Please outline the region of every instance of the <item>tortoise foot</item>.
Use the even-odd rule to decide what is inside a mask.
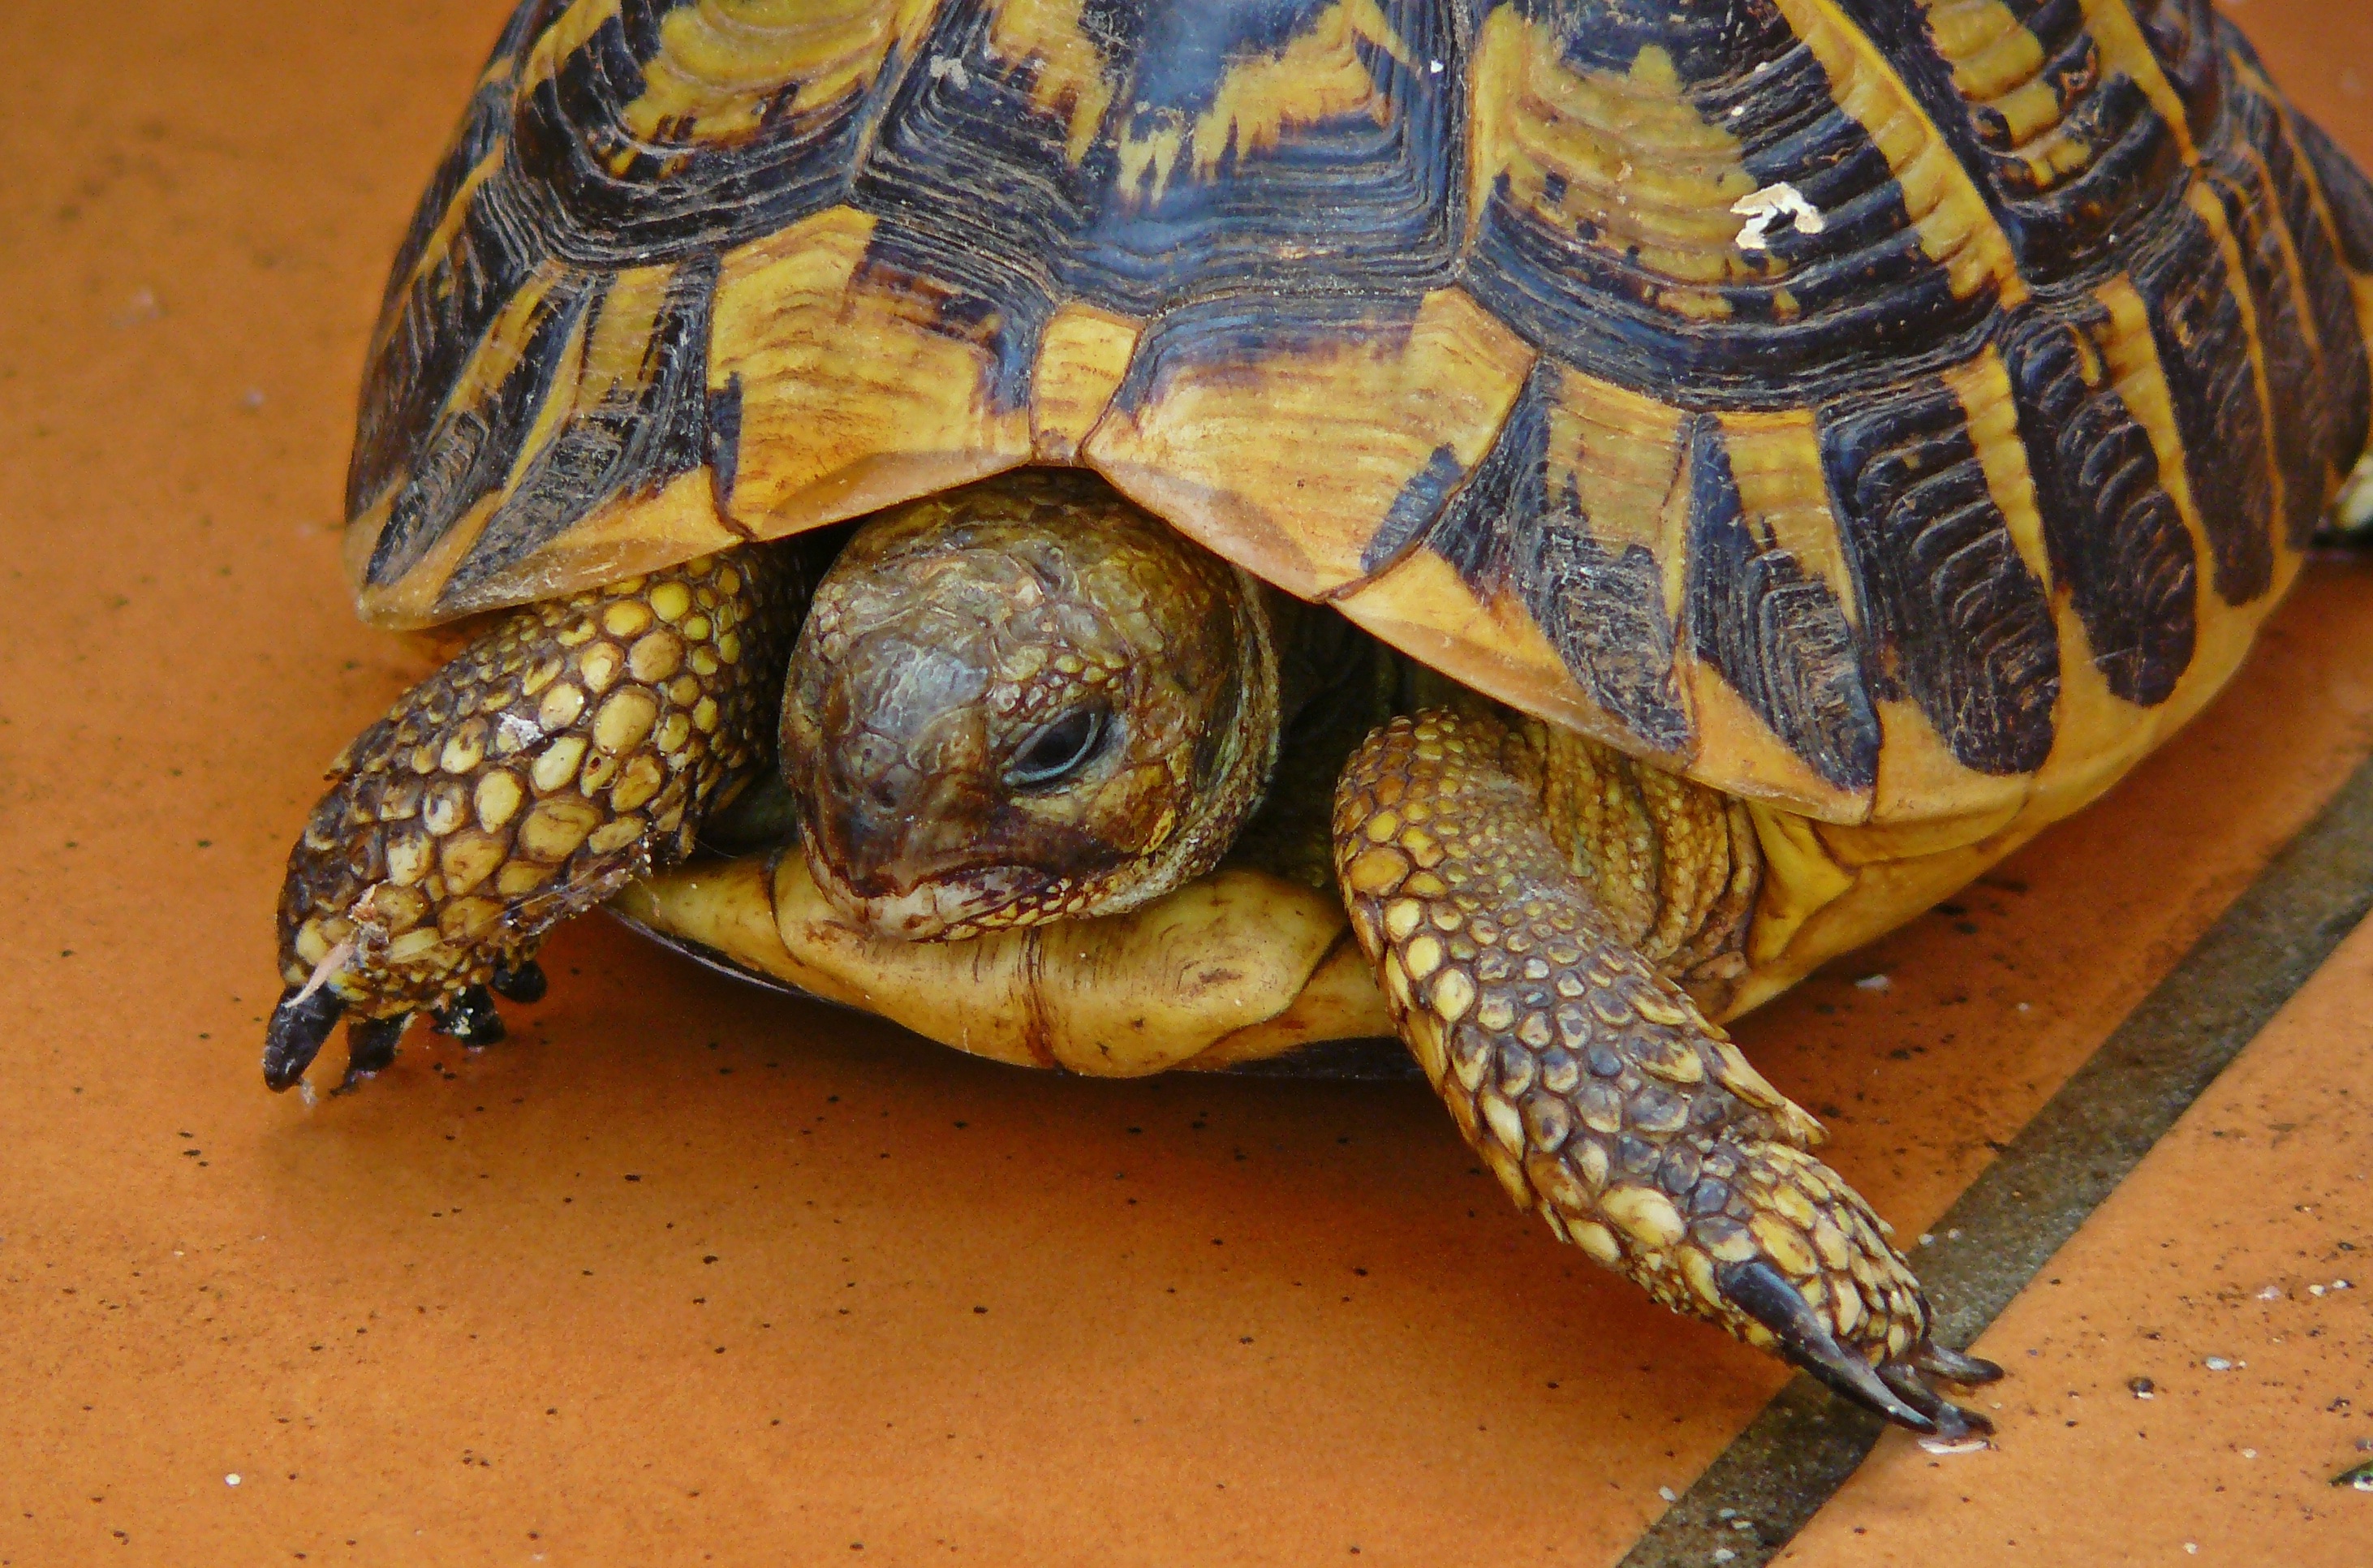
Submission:
[[[1760,1077],[1685,991],[1621,937],[1552,841],[1536,799],[1503,766],[1506,729],[1486,716],[1430,711],[1380,728],[1348,766],[1337,796],[1336,853],[1354,930],[1379,975],[1396,1024],[1472,1146],[1517,1203],[1540,1214],[1554,1233],[1667,1305],[1785,1357],[1848,1397],[1931,1440],[1966,1442],[1990,1430],[1983,1418],[1949,1404],[1928,1380],[1983,1381],[1998,1369],[1933,1344],[1931,1310],[1917,1281],[1864,1199],[1807,1150],[1823,1136],[1818,1123]]]
[[[1689,1233],[1680,1248],[1702,1247],[1713,1267],[1705,1270],[1684,1258],[1681,1272],[1699,1285],[1711,1274],[1717,1309],[1709,1315],[1748,1341],[1771,1349],[1843,1396],[1926,1437],[1955,1444],[1981,1438],[1993,1429],[1985,1417],[1950,1404],[1931,1381],[1977,1385],[2001,1376],[2001,1368],[1935,1343],[1933,1314],[1922,1286],[1864,1199],[1836,1173],[1798,1146],[1747,1142],[1713,1152],[1701,1167],[1724,1188],[1719,1194],[1703,1184],[1690,1195]]]
[[[694,562],[519,612],[500,621],[406,695],[342,755],[290,858],[280,906],[281,970],[289,989],[268,1026],[263,1075],[275,1091],[298,1083],[340,1016],[356,1021],[354,1060],[342,1088],[384,1067],[406,1019],[419,1013],[467,1046],[486,1046],[503,1036],[490,990],[524,1003],[545,990],[532,954],[550,927],[602,901],[633,876],[688,853],[705,811],[767,760],[782,673],[806,594],[799,557],[777,548],[754,548]]]

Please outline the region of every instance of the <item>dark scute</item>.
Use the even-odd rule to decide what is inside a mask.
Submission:
[[[724,386],[707,391],[705,430],[713,500],[720,518],[731,518],[733,491],[737,478],[743,389],[738,371],[729,373]]]
[[[2000,777],[2039,769],[2052,749],[2060,679],[2057,635],[2043,584],[2018,554],[1970,439],[1966,410],[1949,387],[1931,380],[1826,407],[1819,420],[1824,462],[1860,603],[1865,682],[1876,694],[1907,696],[1920,708],[1958,761],[1977,771]]]
[[[381,587],[398,580],[455,521],[500,486],[563,360],[579,316],[602,290],[593,280],[574,276],[555,286],[539,304],[532,319],[525,352],[484,404],[449,410],[433,427],[422,447],[422,460],[395,497],[365,573],[366,581]]]
[[[1466,31],[1441,0],[1379,0],[1379,10],[1403,44],[1408,64],[1363,41],[1355,47],[1386,109],[1381,116],[1362,110],[1311,123],[1286,123],[1275,146],[1257,150],[1230,143],[1206,178],[1182,155],[1158,198],[1150,181],[1123,185],[1116,139],[1147,136],[1207,111],[1228,69],[1280,52],[1329,7],[1315,0],[1149,0],[1137,25],[1136,52],[1108,124],[1073,179],[1087,221],[1077,243],[1055,260],[1059,289],[1128,314],[1143,315],[1226,292],[1276,288],[1408,294],[1452,282],[1465,218]]]
[[[481,83],[469,99],[461,123],[416,206],[392,266],[381,306],[382,317],[393,311],[398,304],[402,284],[420,260],[432,235],[471,170],[508,135],[511,127],[513,82],[520,56],[532,39],[562,7],[566,0],[525,0],[506,23],[480,73]],[[497,64],[508,61],[511,69],[497,73]]]
[[[673,478],[699,468],[708,456],[707,362],[712,302],[719,266],[713,258],[702,258],[677,269],[652,326],[641,383],[606,389],[601,403],[577,408],[534,457],[452,573],[439,597],[457,605],[469,603],[473,589],[505,573],[612,497],[653,496]]]
[[[1659,0],[1613,0],[1584,9],[1528,6],[1535,18],[1561,25],[1564,58],[1576,68],[1627,71],[1646,43],[1666,50],[1698,113],[1741,142],[1747,170],[1759,186],[1790,181],[1827,219],[1818,236],[1775,224],[1769,254],[1783,265],[1768,279],[1719,287],[1726,314],[1713,320],[1671,307],[1666,298],[1675,283],[1584,224],[1580,231],[1552,226],[1515,200],[1503,178],[1485,200],[1467,264],[1466,287],[1539,349],[1601,379],[1701,409],[1792,407],[1896,379],[1909,366],[1957,363],[1977,348],[1994,301],[1988,289],[1957,299],[1946,272],[1923,249],[1884,155],[1859,123],[1835,105],[1828,76],[1768,0],[1681,8]]]
[[[2120,241],[2157,194],[2183,178],[2182,152],[2175,134],[2141,85],[2122,72],[2083,93],[2064,122],[2065,135],[2096,149],[2084,170],[2058,181],[2048,193],[2007,207],[2008,227],[2025,275],[2036,284],[2073,284],[2114,270],[2120,263]]]
[[[2185,455],[2189,486],[2211,545],[2215,591],[2229,604],[2247,603],[2269,591],[2274,579],[2274,497],[2265,411],[2258,393],[2249,337],[2236,289],[2248,284],[2229,277],[2220,247],[2206,223],[2184,203],[2181,190],[2172,191],[2133,253],[2132,278],[2146,307]]]
[[[2085,281],[2118,267],[2117,236],[2184,170],[2178,141],[2143,88],[2123,71],[2110,72],[2078,0],[2003,0],[2013,18],[2035,39],[2042,55],[2034,81],[2052,93],[2059,109],[2057,155],[2082,154],[2079,161],[2044,177],[2020,157],[2009,126],[1997,111],[1968,103],[1946,76],[1941,88],[1932,70],[1916,75],[1912,84],[1931,113],[1950,134],[1954,121],[1966,118],[1980,151],[1972,163],[1957,136],[1955,145],[1986,193],[2030,284],[2044,286]],[[1935,54],[1933,26],[1919,10],[1879,0],[1854,0],[1861,13],[1905,15],[1904,30],[1917,30]]]
[[[485,81],[471,97],[460,126],[415,210],[404,239],[392,263],[382,302],[382,313],[392,310],[400,303],[402,285],[425,254],[429,240],[473,170],[500,145],[511,126],[512,84],[506,77]]]
[[[1198,114],[1209,109],[1232,65],[1249,57],[1278,54],[1333,5],[1336,0],[1204,0],[1195,3],[1150,6],[1140,25],[1142,47],[1134,85],[1133,103]]]
[[[851,201],[877,219],[866,266],[876,287],[895,287],[911,279],[913,298],[933,302],[939,328],[983,346],[996,369],[986,395],[993,406],[1009,410],[1025,403],[1040,333],[1053,306],[1056,259],[1074,247],[1101,189],[1100,181],[1067,162],[1068,116],[1035,106],[1035,69],[1009,65],[992,51],[996,0],[964,0],[944,6],[920,53],[932,67],[909,72],[881,114],[872,145],[852,182]],[[1090,37],[1107,48],[1120,42],[1091,29]]]
[[[2294,124],[2330,208],[2347,264],[2359,273],[2373,273],[2373,185],[2351,158],[2320,126],[2304,115],[2294,115]]]
[[[2222,109],[2223,73],[2213,0],[2129,0],[2146,43],[2185,106],[2185,115],[2196,142],[2207,140]]]
[[[1521,584],[1524,602],[1577,681],[1642,744],[1659,753],[1680,754],[1694,737],[1690,720],[1680,700],[1676,672],[1676,627],[1666,609],[1664,570],[1653,553],[1635,542],[1612,552],[1593,537],[1569,493],[1566,510],[1539,529],[1536,558]]]
[[[2310,307],[2293,271],[2294,248],[2259,148],[2281,140],[2272,106],[2237,85],[2228,99],[2226,131],[2206,151],[2202,170],[2222,203],[2249,289],[2268,395],[2276,415],[2271,425],[2282,492],[2283,531],[2292,548],[2305,547],[2320,523],[2331,474],[2341,460],[2337,425],[2345,413],[2345,402],[2326,386],[2320,357],[2308,323]]]
[[[1549,410],[1558,394],[1561,377],[1554,366],[1543,362],[1535,366],[1495,440],[1466,488],[1455,497],[1426,540],[1479,597],[1488,599],[1514,586],[1521,578],[1522,542],[1533,534],[1549,509],[1547,462]],[[1379,569],[1388,556],[1380,558],[1371,569]]]
[[[2373,422],[2373,380],[2353,288],[2336,237],[2316,198],[2319,182],[2310,154],[2303,157],[2311,127],[2283,101],[2263,94],[2237,70],[2228,93],[2228,134],[2246,137],[2263,163],[2282,227],[2288,233],[2317,345],[2317,387],[2309,408],[2294,409],[2290,417],[2304,417],[2322,438],[2319,459],[2331,467],[2326,484],[2344,474],[2365,449]],[[2239,61],[2259,70],[2255,54],[2239,32],[2227,24],[2221,34],[2226,48]],[[2351,165],[2341,170],[2363,191],[2364,180]],[[2373,214],[2373,194],[2367,194],[2367,212]]]
[[[1946,141],[1999,220],[2003,218],[2001,193],[1987,177],[1991,160],[1977,124],[1927,24],[1925,8],[1898,0],[1839,0],[1840,7],[1879,49]]]
[[[1467,469],[1448,444],[1436,446],[1425,464],[1402,486],[1377,530],[1362,551],[1362,570],[1373,575],[1396,561],[1442,512],[1451,497],[1467,478]]]
[[[622,267],[669,262],[702,251],[720,250],[782,228],[842,199],[869,127],[912,63],[894,49],[872,82],[832,103],[796,113],[787,92],[753,135],[729,142],[644,143],[625,133],[621,111],[644,90],[644,66],[659,46],[662,16],[688,0],[625,0],[619,15],[604,21],[519,109],[515,148],[505,178],[519,180],[555,254],[585,266]]]
[[[2196,638],[2196,568],[2192,539],[2164,485],[2153,443],[2111,384],[2087,384],[2079,332],[2092,338],[2094,365],[2110,331],[2106,309],[2082,298],[2057,310],[2026,305],[2005,315],[2001,343],[2040,513],[2052,577],[2069,594],[2098,668],[2114,696],[2140,706],[2155,706],[2168,699],[2192,659]]]
[[[1839,788],[1863,791],[1875,785],[1881,736],[1877,718],[1863,681],[1853,632],[1834,592],[1745,514],[1718,420],[1701,414],[1693,420],[1689,446],[1691,497],[1687,609],[1696,656],[1723,675],[1758,716],[1818,776]]]
[[[2373,437],[2373,373],[2351,282],[2316,211],[2307,181],[2288,156],[2288,145],[2280,144],[2269,158],[2280,193],[2283,213],[2298,257],[2318,335],[2322,392],[2319,412],[2329,437],[2328,454],[2335,465],[2335,476],[2351,467]]]
[[[1581,688],[1650,752],[1675,755],[1685,752],[1693,734],[1676,673],[1677,628],[1666,607],[1663,570],[1650,551],[1634,543],[1614,550],[1599,542],[1570,483],[1552,486],[1547,462],[1547,415],[1561,379],[1553,368],[1537,369],[1497,441],[1465,488],[1452,497],[1426,541],[1482,600],[1514,592]]]
[[[517,207],[518,189],[498,177],[481,184],[467,197],[462,217],[438,260],[403,288],[404,268],[391,278],[391,297],[400,299],[384,322],[379,350],[366,367],[363,401],[346,483],[349,516],[368,510],[394,482],[418,464],[451,461],[432,452],[439,416],[455,383],[497,318],[549,254],[531,222]]]

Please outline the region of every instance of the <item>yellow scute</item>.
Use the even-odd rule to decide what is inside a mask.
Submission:
[[[1026,406],[1001,406],[991,393],[998,363],[988,343],[944,330],[926,292],[892,279],[876,287],[858,276],[874,220],[849,208],[834,208],[727,253],[717,289],[709,369],[710,392],[739,402],[739,438],[727,508],[731,519],[759,538],[788,534],[978,478],[1029,460],[1033,437]]]

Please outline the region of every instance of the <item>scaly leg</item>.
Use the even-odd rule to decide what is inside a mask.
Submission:
[[[287,989],[268,1026],[263,1073],[275,1091],[298,1082],[339,1017],[350,1018],[348,1082],[387,1065],[407,1019],[422,1012],[465,1043],[485,1044],[502,1033],[487,990],[527,1002],[544,988],[532,955],[548,928],[601,902],[630,877],[688,853],[705,810],[769,761],[782,675],[807,598],[805,572],[793,549],[754,546],[515,611],[411,691],[342,754],[290,859],[279,908],[280,964]]]
[[[1910,1428],[1958,1439],[1989,1428],[1983,1418],[1946,1402],[1925,1380],[1983,1381],[1999,1370],[1933,1344],[1930,1311],[1917,1282],[1862,1198],[1806,1150],[1822,1137],[1817,1122],[1764,1082],[1683,991],[1619,936],[1551,839],[1539,805],[1504,764],[1515,737],[1494,718],[1434,710],[1385,724],[1351,758],[1336,794],[1336,859],[1354,925],[1405,1038],[1469,1141],[1520,1206],[1538,1211],[1555,1234],[1641,1285],[1660,1302],[1786,1356],[1843,1393]]]

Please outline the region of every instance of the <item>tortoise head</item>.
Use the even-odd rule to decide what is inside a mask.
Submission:
[[[1001,927],[1116,913],[1155,898],[1213,867],[1257,803],[1277,754],[1278,659],[1257,584],[1089,475],[1025,471],[880,513],[857,531],[818,588],[786,682],[780,737],[782,774],[798,802],[812,876],[836,907],[874,930],[914,940],[964,938]]]

